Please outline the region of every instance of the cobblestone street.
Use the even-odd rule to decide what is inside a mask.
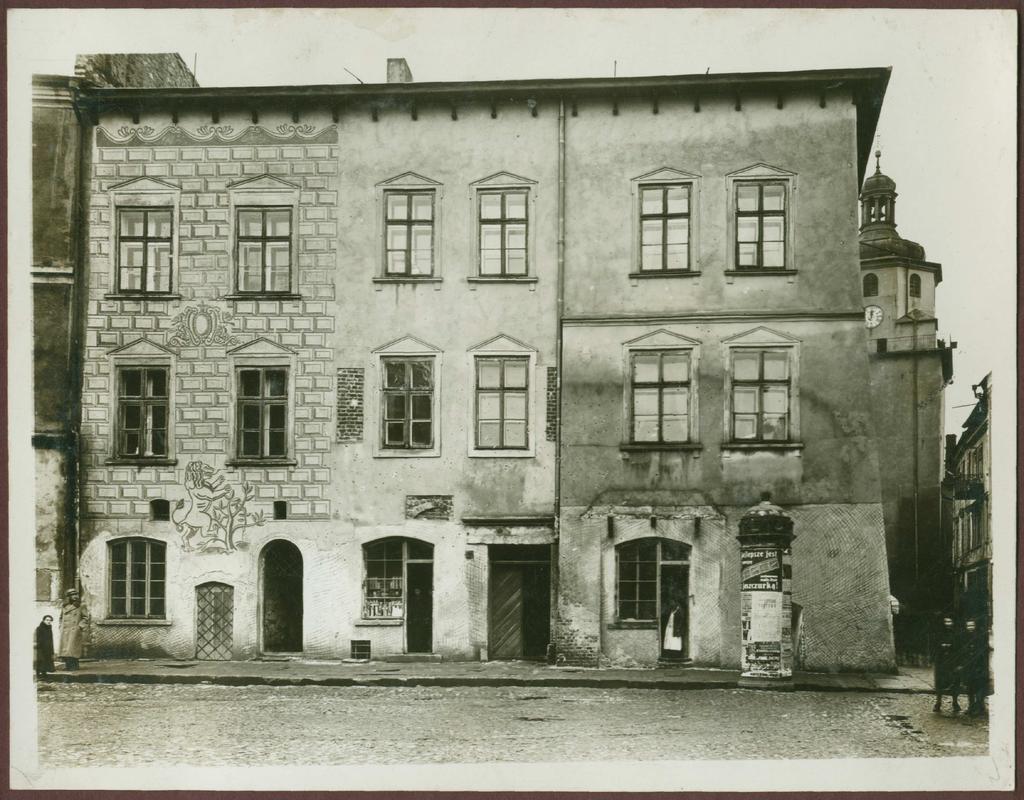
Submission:
[[[313,764],[320,765],[505,761],[530,762],[613,760],[975,756],[988,751],[988,726],[984,721],[931,712],[931,696],[876,693],[810,692],[779,693],[732,689],[689,690],[454,687],[432,688],[218,686],[214,685],[45,684],[38,687],[40,761],[46,767],[191,765],[195,766]]]

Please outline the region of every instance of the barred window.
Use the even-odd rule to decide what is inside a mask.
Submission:
[[[163,542],[140,538],[114,540],[108,544],[109,581],[109,618],[160,619],[165,618],[165,556],[166,546]]]

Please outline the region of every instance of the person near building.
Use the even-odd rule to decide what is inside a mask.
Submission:
[[[42,677],[49,673],[54,671],[54,646],[52,624],[54,618],[50,615],[45,615],[35,630],[34,643],[34,659],[36,676]]]
[[[989,650],[986,625],[981,621],[969,618],[965,624],[965,645],[966,649],[965,668],[965,679],[968,698],[968,715],[973,716],[982,716],[986,714],[986,702],[989,686],[989,666],[988,662]]]
[[[77,590],[71,589],[66,594],[66,598],[61,611],[60,628],[60,643],[59,656],[64,662],[66,669],[70,671],[77,670],[79,665],[79,660],[83,654],[85,635],[88,627],[89,617],[87,611],[81,602],[80,596]]]
[[[943,697],[947,694],[951,696],[953,713],[959,713],[960,675],[961,671],[960,652],[953,616],[948,613],[941,617],[934,639],[935,643],[933,653],[935,702],[932,711],[941,712]]]

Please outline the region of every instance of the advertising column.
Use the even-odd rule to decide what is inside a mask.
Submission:
[[[739,523],[739,535],[741,563],[741,666],[740,687],[791,689],[793,661],[791,619],[791,544],[793,537],[793,521],[780,507],[773,505],[767,498],[744,514]]]

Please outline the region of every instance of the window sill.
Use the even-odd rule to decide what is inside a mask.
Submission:
[[[374,451],[373,458],[432,458],[440,456],[440,451],[436,448],[419,450],[393,450],[381,448]]]
[[[691,270],[654,270],[635,272],[629,273],[628,278],[633,279],[666,278],[684,278],[699,277],[702,273],[697,270]]]
[[[434,276],[425,276],[421,277],[409,276],[377,276],[372,278],[372,282],[381,284],[398,283],[406,283],[410,284],[423,283],[441,283],[443,278]]]
[[[173,466],[178,464],[178,459],[174,458],[119,458],[109,458],[103,463],[110,466],[134,466],[141,467],[164,466]]]
[[[607,630],[658,630],[658,621],[650,620],[652,621],[620,621],[607,624]]]
[[[223,296],[219,299],[227,301],[264,300],[301,300],[303,295],[295,293],[276,293],[255,292],[251,293],[236,293]]]
[[[762,442],[728,442],[721,445],[722,452],[733,451],[799,451],[804,448],[804,444],[799,442]]]
[[[539,279],[533,276],[471,276],[466,278],[467,282],[472,283],[492,284],[513,283],[522,283],[526,284],[533,283],[537,283]]]
[[[493,458],[497,459],[508,458],[535,458],[535,453],[532,449],[502,450],[495,450],[473,449],[468,452],[468,457],[473,458]]]
[[[762,276],[794,276],[798,273],[795,269],[768,268],[759,268],[755,269],[739,269],[727,270],[723,273],[729,277]]]
[[[295,459],[279,458],[273,459],[231,459],[226,462],[226,466],[231,467],[272,467],[285,466],[290,467],[297,466],[297,462]]]
[[[354,627],[397,627],[404,624],[404,618],[390,618],[388,619],[361,619],[354,622]]]
[[[115,627],[120,626],[139,627],[143,626],[164,627],[168,627],[173,624],[171,620],[167,619],[118,618],[108,618],[95,621],[95,624],[102,626],[110,626]]]
[[[102,297],[107,300],[121,300],[125,299],[134,300],[177,300],[182,298],[181,294],[170,292],[116,292],[106,294]]]
[[[619,450],[623,452],[668,451],[699,451],[703,449],[703,445],[696,442],[666,443],[655,443],[623,443],[619,445]]]

